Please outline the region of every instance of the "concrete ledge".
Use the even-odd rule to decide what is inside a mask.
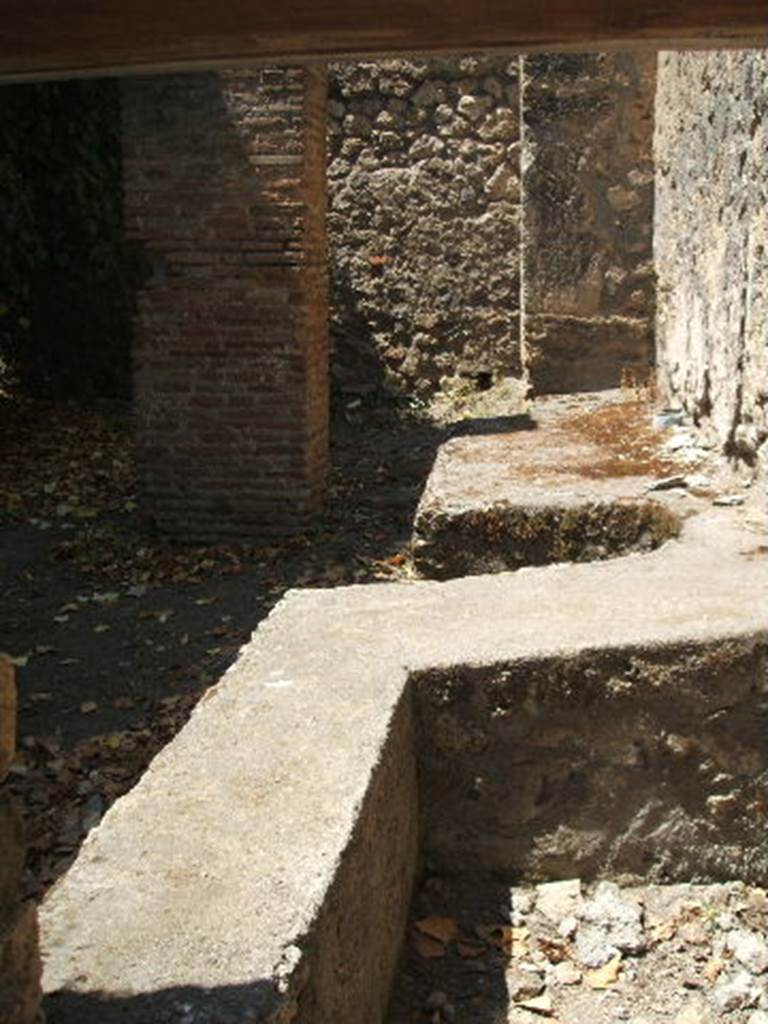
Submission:
[[[768,570],[754,508],[714,509],[687,522],[681,538],[654,552],[591,564],[553,566],[451,581],[293,592],[281,603],[176,739],[158,756],[135,789],[115,805],[88,839],[75,865],[50,894],[41,913],[50,1024],[122,1021],[185,1024],[256,1022],[315,1024],[374,1024],[382,1018],[416,865],[418,814],[411,677],[438,670],[477,671],[503,665],[506,670],[565,659],[609,658],[616,649],[658,661],[665,652],[730,643],[755,653],[767,638]],[[750,860],[752,846],[762,846],[764,828],[757,819],[717,871],[739,871]],[[750,685],[756,714],[766,682],[756,661]],[[658,672],[652,679],[659,695],[680,693]],[[718,700],[729,699],[728,674],[717,682]],[[733,693],[743,699],[746,676],[733,679]],[[576,673],[571,686],[592,693]],[[765,751],[757,750],[760,770],[765,773]],[[692,676],[686,701],[696,692]]]
[[[692,498],[681,506],[679,490],[672,496],[654,486],[660,478],[684,475],[688,470],[661,450],[663,436],[652,428],[649,408],[616,392],[585,396],[572,408],[545,401],[533,405],[532,414],[477,423],[477,432],[452,438],[440,447],[416,513],[413,534],[414,565],[424,577],[443,580],[463,575],[489,573],[557,562],[591,561],[654,548],[679,533],[681,517],[706,507],[710,503]]]

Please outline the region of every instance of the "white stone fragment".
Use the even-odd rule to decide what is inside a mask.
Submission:
[[[581,883],[579,879],[565,880],[540,884],[536,888],[536,908],[554,923],[559,923],[563,918],[571,916],[576,912],[581,903]]]
[[[760,974],[768,970],[768,941],[763,937],[744,928],[729,932],[726,938],[726,947],[736,960],[754,974]]]
[[[636,903],[623,899],[618,886],[610,882],[602,882],[597,888],[593,898],[584,903],[578,915],[580,923],[576,939],[576,956],[582,964],[589,967],[598,967],[607,962],[618,953],[640,953],[646,948],[641,907]]]
[[[722,1011],[726,1012],[753,1007],[757,1004],[761,991],[751,974],[743,968],[738,971],[721,977],[712,991],[712,996],[716,1004]]]

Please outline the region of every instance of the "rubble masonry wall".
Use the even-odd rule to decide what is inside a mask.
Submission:
[[[655,255],[659,283],[657,332],[660,379],[668,401],[682,404],[728,453],[764,465],[768,429],[768,54],[766,50],[699,53],[660,53],[655,138],[657,170],[655,229]]]

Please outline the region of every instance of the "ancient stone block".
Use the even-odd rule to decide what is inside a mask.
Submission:
[[[27,903],[9,914],[0,915],[0,1023],[5,1024],[43,1024],[44,1018],[40,1010],[41,988],[40,984],[41,970],[38,942],[37,912],[33,903]]]

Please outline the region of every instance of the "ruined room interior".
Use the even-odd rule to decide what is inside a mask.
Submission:
[[[220,12],[147,10],[127,34],[112,14],[52,13],[33,0],[0,47],[4,83],[116,76],[125,235],[145,260],[132,311],[131,477],[116,505],[78,513],[51,488],[18,500],[2,525],[5,582],[18,605],[0,668],[0,980],[2,1024],[419,1024],[702,1024],[768,1023],[765,694],[768,592],[765,498],[768,419],[768,23],[759,5],[682,4],[666,13],[505,7],[435,20],[419,3],[396,8],[387,34],[356,4],[255,16],[228,2]],[[206,671],[171,690],[162,673],[188,678],[193,652]],[[119,516],[137,516],[153,533],[130,534]],[[130,750],[133,769],[110,776]]]

